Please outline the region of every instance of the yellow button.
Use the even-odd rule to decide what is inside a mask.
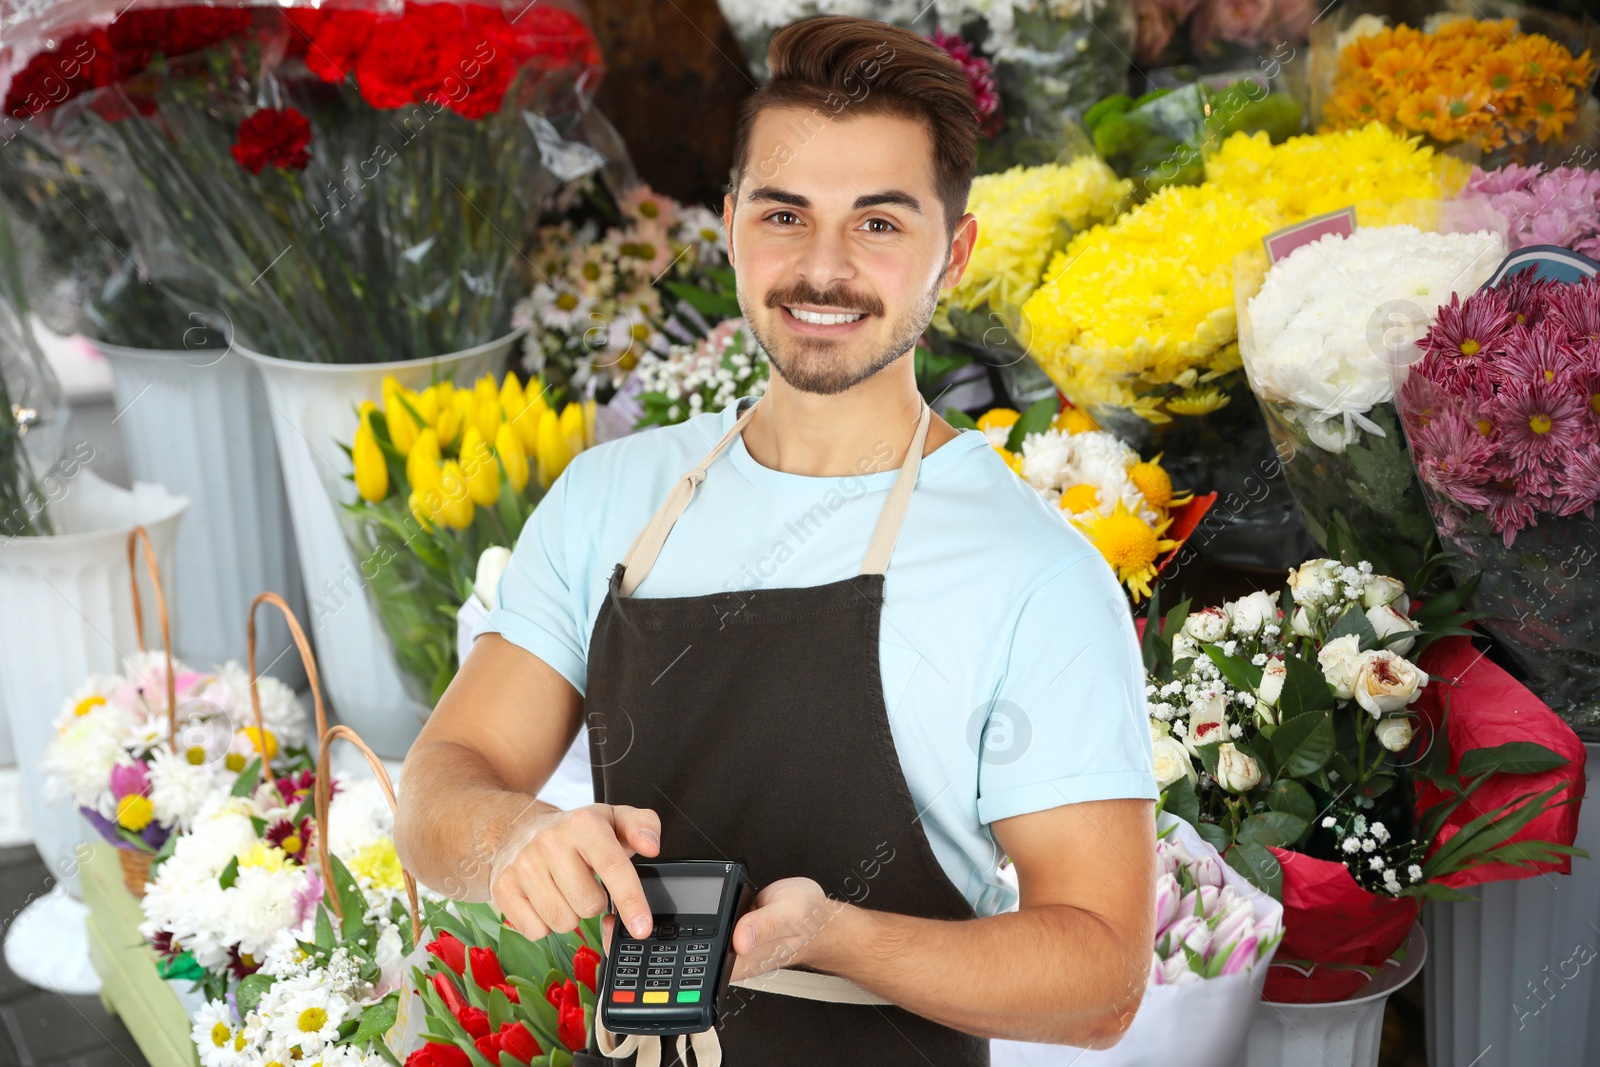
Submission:
[[[669,999],[668,991],[648,991],[643,994],[643,1003],[649,1004],[658,1003],[667,1003]]]

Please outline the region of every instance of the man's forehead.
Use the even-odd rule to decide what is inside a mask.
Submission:
[[[834,116],[825,109],[777,107],[762,110],[753,125],[740,188],[740,202],[746,202],[757,191],[802,197],[813,204],[857,204],[862,198],[894,193],[915,202],[924,214],[935,195],[931,138],[925,124],[914,118],[885,113],[849,115],[848,109]],[[877,202],[894,203],[895,196]]]

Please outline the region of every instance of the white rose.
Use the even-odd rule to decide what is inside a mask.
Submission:
[[[1154,719],[1148,719],[1152,743],[1170,735],[1171,729],[1170,724]]]
[[[1393,603],[1405,595],[1405,586],[1394,578],[1382,575],[1372,575],[1368,579],[1362,594],[1363,607],[1372,608]]]
[[[1270,705],[1276,705],[1281,695],[1287,673],[1285,662],[1281,657],[1274,656],[1264,665],[1262,680],[1256,691],[1257,698]]]
[[[1421,628],[1416,622],[1399,613],[1388,603],[1366,609],[1366,616],[1380,640],[1392,634],[1416,632]],[[1386,643],[1383,648],[1402,656],[1409,652],[1415,643],[1415,638],[1408,636]]]
[[[1187,734],[1184,740],[1184,746],[1193,755],[1198,757],[1198,746],[1222,740],[1228,735],[1225,713],[1226,701],[1222,696],[1203,701],[1197,700],[1191,709]]]
[[[1198,776],[1189,753],[1182,743],[1170,737],[1163,737],[1153,742],[1154,771],[1159,789],[1163,789],[1181,779],[1187,777],[1193,782],[1198,782]]]
[[[1326,679],[1339,699],[1350,699],[1354,694],[1354,687],[1360,658],[1359,639],[1356,635],[1350,634],[1327,642],[1318,653],[1318,663]]]
[[[1209,607],[1188,615],[1181,630],[1199,643],[1211,643],[1221,640],[1228,631],[1229,617],[1223,608]]]
[[[1261,772],[1255,760],[1239,750],[1230,742],[1224,742],[1218,750],[1217,779],[1223,788],[1236,793],[1246,792],[1260,782]]]
[[[1236,601],[1228,603],[1225,607],[1235,633],[1248,636],[1259,633],[1266,624],[1277,620],[1277,602],[1274,596],[1264,591],[1258,591]]]
[[[1405,708],[1415,697],[1419,689],[1428,683],[1428,675],[1402,657],[1386,650],[1370,650],[1359,657],[1353,691],[1358,704],[1376,717]]]
[[[1409,719],[1404,716],[1394,716],[1381,719],[1376,726],[1376,737],[1386,750],[1397,753],[1404,751],[1413,737],[1413,728]]]
[[[1297,607],[1292,617],[1290,626],[1291,632],[1297,636],[1306,637],[1314,636],[1313,622],[1307,608],[1302,606]]]
[[[492,546],[481,552],[477,565],[473,587],[475,593],[488,609],[492,611],[496,605],[496,595],[500,579],[511,558],[510,550],[502,546]]]
[[[1308,561],[1289,573],[1287,580],[1293,599],[1297,604],[1319,606],[1324,600],[1323,582],[1334,582],[1343,569],[1337,561],[1323,558]]]
[[[1202,654],[1198,642],[1187,633],[1181,631],[1174,636],[1172,652],[1174,661],[1197,658]]]

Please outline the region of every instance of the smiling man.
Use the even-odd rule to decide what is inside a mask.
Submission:
[[[535,938],[606,911],[608,891],[633,936],[649,936],[653,922],[630,858],[743,859],[761,892],[733,935],[738,983],[782,968],[788,992],[731,987],[716,1032],[730,1067],[832,1064],[986,1065],[991,1036],[1104,1047],[1123,1033],[1143,992],[1153,934],[1153,778],[1140,657],[1120,587],[1092,547],[1007,468],[978,431],[957,431],[932,413],[916,389],[911,352],[944,289],[957,284],[979,233],[965,209],[977,136],[969,89],[956,64],[921,37],[872,22],[830,16],[793,24],[771,41],[772,80],[749,100],[738,130],[735,170],[724,213],[741,306],[774,371],[765,396],[587,450],[565,470],[520,536],[489,624],[407,758],[397,833],[403,859],[426,883],[464,899],[492,899],[521,931]],[[566,812],[533,799],[586,721],[598,803]],[[579,1063],[605,1062],[594,1041]]]

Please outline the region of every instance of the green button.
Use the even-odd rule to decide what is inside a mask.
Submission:
[[[701,991],[697,990],[692,991],[684,990],[680,990],[677,994],[677,1002],[682,1003],[696,1003],[700,1001]]]

